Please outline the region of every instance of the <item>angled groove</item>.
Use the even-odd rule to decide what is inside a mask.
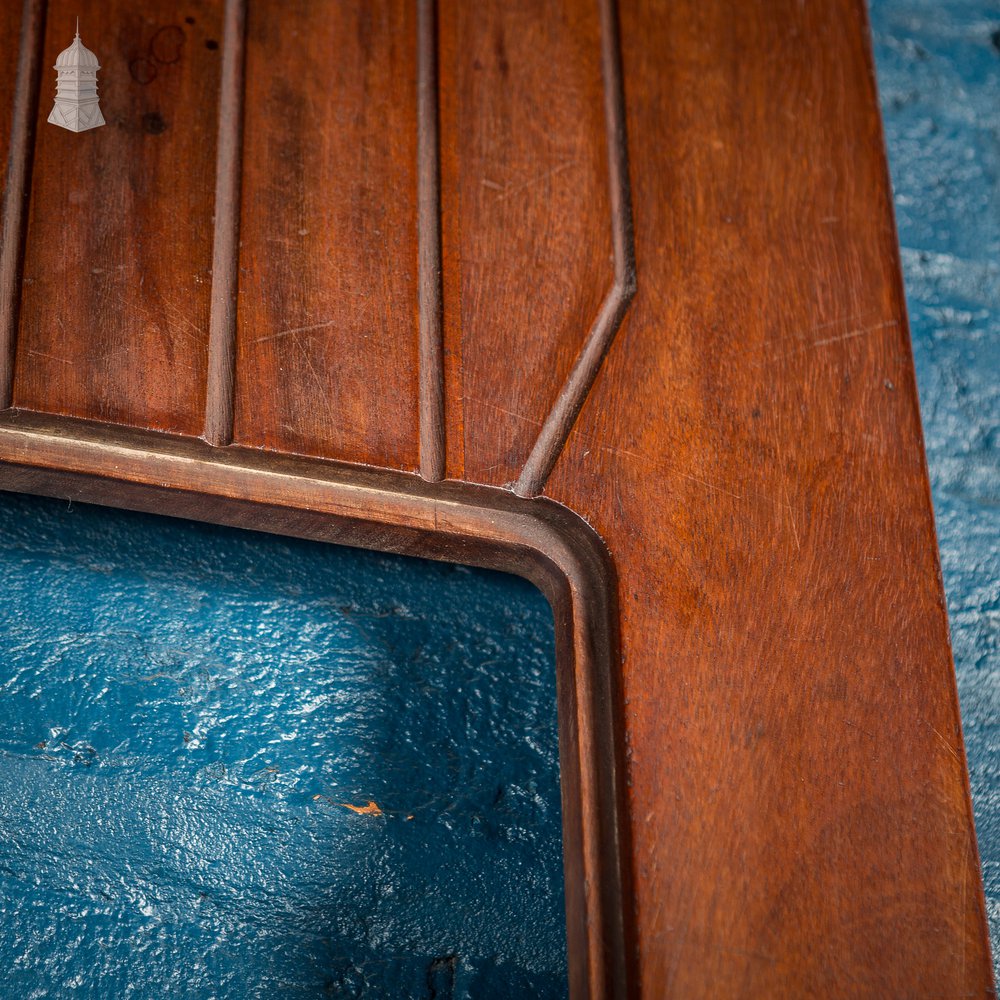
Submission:
[[[211,304],[204,437],[212,445],[226,445],[232,442],[234,397],[242,148],[246,15],[246,0],[226,0],[219,109]]]
[[[46,0],[25,0],[23,8],[7,173],[3,204],[2,229],[0,236],[0,409],[10,408],[12,402],[14,370],[21,301],[21,283],[26,239],[35,131],[39,99],[41,66],[47,5]]]
[[[615,275],[614,284],[606,296],[576,361],[542,427],[514,488],[516,494],[523,497],[535,496],[542,491],[562,451],[636,291],[636,270],[622,72],[616,0],[599,0],[601,23],[601,53],[609,176],[609,184]]]
[[[417,10],[417,41],[418,91],[417,99],[418,161],[419,432],[420,444],[420,474],[427,481],[441,481],[445,474],[445,441],[440,194],[440,157],[438,97],[436,0],[419,0]]]

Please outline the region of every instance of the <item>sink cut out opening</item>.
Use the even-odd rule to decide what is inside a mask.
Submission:
[[[566,995],[566,964],[552,612],[530,583],[504,574],[160,517],[2,493],[0,503],[6,594],[0,605],[5,653],[2,748],[6,764],[0,807],[7,833],[0,845],[9,987],[24,996],[44,986],[53,996],[91,987],[108,995],[139,996],[150,981],[185,994],[323,996]]]

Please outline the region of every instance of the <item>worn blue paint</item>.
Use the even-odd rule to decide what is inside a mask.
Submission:
[[[873,0],[871,10],[873,33],[940,546],[995,957],[1000,957],[1000,344],[1000,4],[981,0]]]
[[[521,580],[501,575],[154,517],[0,494],[2,668],[0,677],[0,998],[296,998],[563,997],[566,985],[552,614],[542,595]],[[372,800],[382,816],[352,812]]]

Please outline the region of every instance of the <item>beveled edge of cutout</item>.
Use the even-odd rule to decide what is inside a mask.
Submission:
[[[594,530],[569,509],[549,499],[521,499],[504,490],[458,482],[427,483],[417,475],[317,459],[295,457],[240,447],[217,448],[197,439],[14,410],[0,413],[0,489],[71,499],[412,556],[457,562],[514,573],[536,584],[552,604],[555,624],[568,961],[571,996],[575,999],[631,996],[627,974],[634,963],[626,803],[616,577],[610,553]]]

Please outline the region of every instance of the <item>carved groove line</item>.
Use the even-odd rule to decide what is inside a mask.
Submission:
[[[562,451],[636,291],[637,284],[622,72],[616,0],[599,0],[602,39],[601,54],[608,156],[609,184],[615,275],[614,284],[606,296],[579,355],[541,429],[514,489],[515,494],[524,497],[535,496],[542,491]]]
[[[0,409],[11,407],[21,297],[21,281],[24,258],[34,145],[40,86],[40,74],[44,41],[47,0],[24,0],[6,181],[3,205],[2,232],[0,236]]]
[[[233,420],[239,248],[240,203],[244,89],[246,0],[226,0],[219,110],[211,303],[204,433],[205,440],[214,445],[226,445],[232,442]]]
[[[419,427],[421,476],[427,481],[441,481],[445,474],[445,424],[443,356],[439,117],[438,106],[437,39],[436,0],[419,0],[417,11],[418,104],[417,109],[418,157]]]

